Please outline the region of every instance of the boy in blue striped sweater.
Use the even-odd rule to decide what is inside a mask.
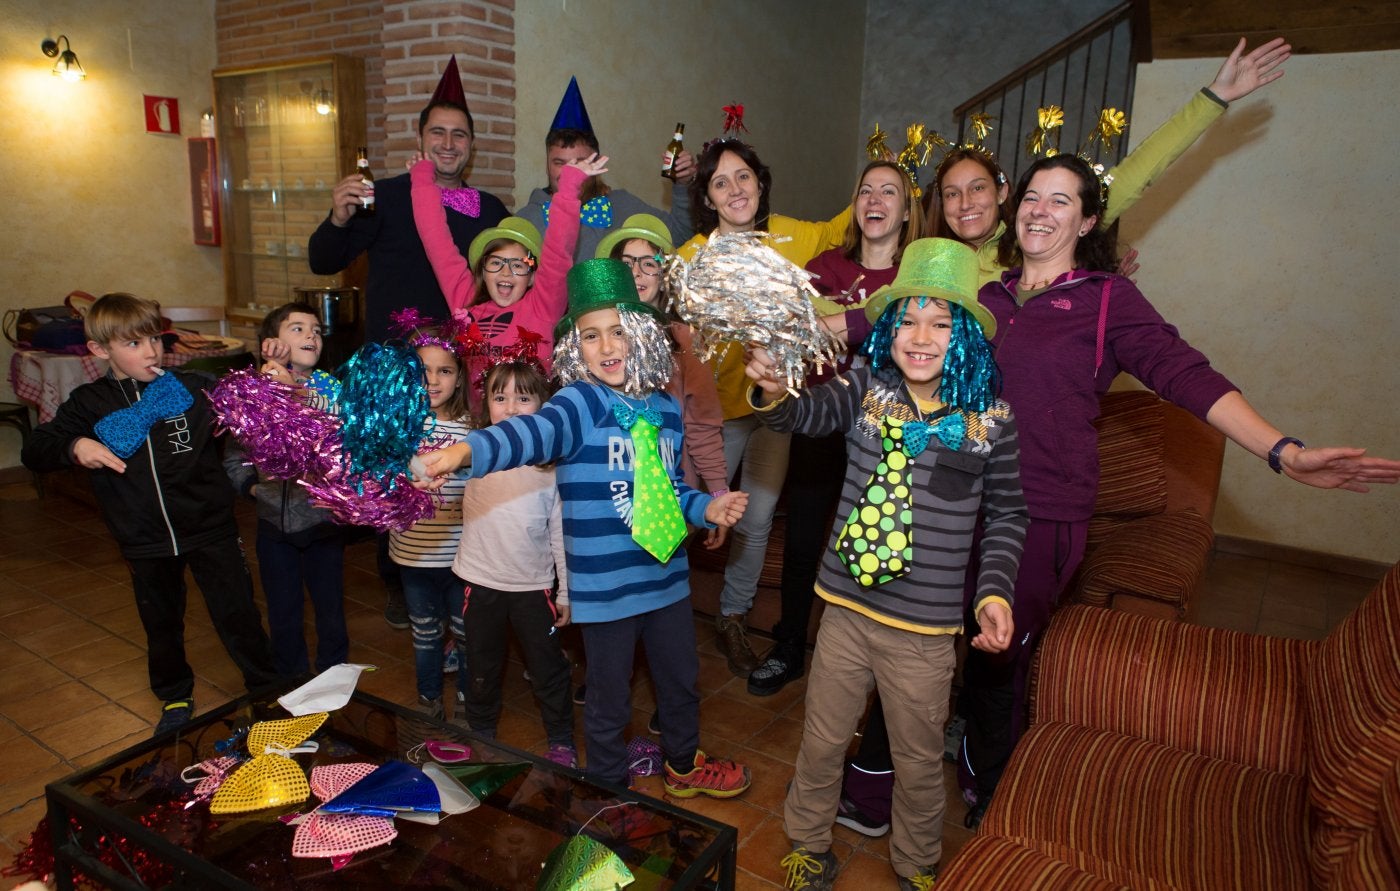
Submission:
[[[663,389],[672,372],[670,347],[657,311],[639,300],[630,270],[618,260],[596,259],[577,264],[568,274],[569,310],[556,329],[555,373],[565,385],[533,415],[515,417],[468,435],[466,441],[422,457],[428,479],[435,479],[464,466],[470,478],[523,465],[556,462],[573,621],[580,626],[587,656],[587,700],[584,713],[588,772],[600,780],[626,786],[629,776],[624,733],[631,717],[630,686],[636,643],[643,642],[655,688],[668,793],[681,797],[736,797],[749,787],[748,768],[708,756],[698,749],[698,662],[685,551],[678,549],[689,524],[709,528],[733,525],[742,515],[748,495],[735,491],[715,497],[693,490],[681,480],[682,429],[679,403]]]

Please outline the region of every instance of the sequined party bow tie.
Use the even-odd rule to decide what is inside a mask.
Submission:
[[[472,218],[480,217],[481,207],[480,191],[470,187],[442,189],[442,206]]]
[[[910,482],[911,461],[927,446],[930,425],[921,421],[908,422],[887,416],[881,421],[882,455],[862,495],[842,528],[836,546],[839,558],[860,585],[866,587],[882,584],[907,574],[912,557],[912,512]],[[919,442],[910,442],[916,430]]]
[[[613,219],[610,199],[606,196],[598,196],[582,204],[580,211],[580,220],[583,224],[592,228],[611,228]],[[543,210],[543,221],[548,225],[552,202],[545,204]]]
[[[949,450],[958,450],[966,433],[966,424],[962,412],[954,412],[931,424],[922,420],[903,422],[902,450],[908,458],[917,458],[926,448],[931,434],[938,437]]]
[[[153,426],[163,420],[178,417],[193,405],[193,397],[174,374],[166,373],[148,384],[137,402],[131,407],[115,411],[98,421],[94,428],[98,439],[120,458],[128,458],[139,449]]]
[[[659,430],[661,418],[657,410],[649,407],[638,410],[614,403],[613,410],[620,426],[629,431],[633,443],[632,540],[663,563],[667,562],[685,537],[686,526],[673,485],[662,464],[659,453]]]
[[[639,410],[631,408],[630,406],[614,403],[612,409],[616,420],[623,429],[630,431],[639,417],[647,421],[655,427],[660,428],[663,422],[659,410],[649,407],[644,407]]]

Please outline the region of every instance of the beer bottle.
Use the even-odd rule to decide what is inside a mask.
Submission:
[[[684,123],[677,123],[673,137],[665,151],[661,174],[665,178],[675,179],[674,166],[679,155],[683,150],[683,143]]]
[[[361,198],[362,204],[358,212],[364,215],[373,215],[375,212],[374,177],[369,167],[366,147],[358,147],[357,152],[356,168],[363,181],[370,191]]]

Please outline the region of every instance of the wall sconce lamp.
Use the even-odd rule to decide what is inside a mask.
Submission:
[[[325,116],[331,113],[333,105],[332,93],[323,86],[314,93],[313,102],[315,110],[319,115]]]
[[[66,35],[60,35],[57,41],[52,39],[46,39],[41,42],[41,49],[44,55],[50,58],[59,58],[52,70],[53,75],[61,77],[68,82],[76,82],[85,78],[86,74],[70,44]],[[63,42],[64,48],[60,54],[58,40]]]

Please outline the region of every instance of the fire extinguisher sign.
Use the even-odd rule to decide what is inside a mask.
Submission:
[[[144,103],[146,133],[180,135],[180,119],[177,98],[147,95],[143,95]]]

